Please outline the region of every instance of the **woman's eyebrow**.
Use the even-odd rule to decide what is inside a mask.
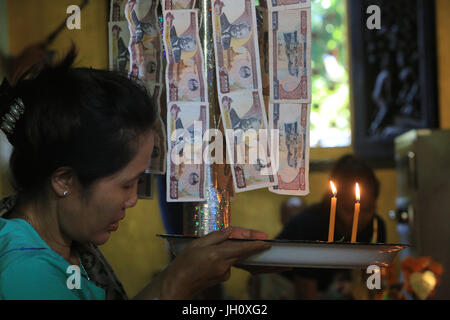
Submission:
[[[138,178],[145,173],[145,170],[141,172],[135,176],[131,179],[127,180],[129,181],[132,181]]]

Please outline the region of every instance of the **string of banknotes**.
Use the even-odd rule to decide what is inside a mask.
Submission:
[[[261,141],[260,133],[268,130],[267,116],[263,96],[258,35],[255,4],[253,0],[216,0],[212,4],[214,42],[216,61],[217,87],[222,118],[224,125],[227,148],[229,159],[233,162],[231,166],[235,191],[240,192],[277,185],[277,177],[272,167],[268,140]],[[254,157],[250,157],[252,146],[254,151]],[[239,150],[242,156],[239,158]]]
[[[110,69],[123,71],[144,82],[161,115],[158,121],[158,140],[159,150],[153,155],[149,169],[152,173],[167,174],[167,201],[197,202],[205,200],[206,166],[204,157],[208,142],[204,137],[210,127],[210,105],[206,75],[213,70],[205,70],[204,53],[214,55],[218,98],[226,145],[226,161],[231,164],[234,192],[240,192],[263,188],[279,194],[302,195],[309,193],[309,116],[311,100],[311,17],[310,0],[275,0],[259,1],[260,5],[255,7],[255,0],[211,0],[211,16],[212,21],[214,45],[202,44],[199,35],[199,15],[195,0],[132,0],[112,0],[110,24]],[[158,27],[158,16],[162,17],[161,32]],[[165,135],[164,122],[168,128]],[[166,122],[161,119],[167,115]],[[159,3],[161,10],[158,14]]]
[[[166,81],[168,140],[167,175],[167,201],[174,202],[205,201],[206,166],[203,160],[203,154],[206,145],[203,141],[203,137],[209,128],[209,107],[207,85],[205,75],[203,55],[199,34],[198,10],[194,10],[195,0],[188,1],[162,0],[164,27],[163,38],[166,51]]]
[[[310,123],[309,119],[311,100],[311,5],[310,0],[268,0],[269,50],[269,70],[270,88],[269,121],[270,127],[279,130],[278,159],[277,169],[278,185],[270,188],[270,191],[280,194],[293,195],[305,195],[309,193],[309,141]]]
[[[139,79],[145,86],[153,104],[157,109],[157,115],[154,128],[154,148],[147,172],[153,174],[164,174],[166,170],[166,138],[164,121],[161,116],[162,111],[161,98],[164,85],[162,45],[158,23],[158,13],[159,1],[111,0],[109,30],[109,43],[110,69],[125,73],[135,79]]]

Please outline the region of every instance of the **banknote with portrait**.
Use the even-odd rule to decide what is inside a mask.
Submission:
[[[310,109],[310,105],[306,104],[270,104],[269,111],[269,125],[272,129],[279,130],[271,132],[278,132],[279,136],[278,143],[278,155],[274,161],[278,161],[275,166],[277,170],[278,185],[270,188],[269,190],[278,194],[302,196],[309,194],[309,137],[310,123],[309,119]]]
[[[164,33],[163,38],[166,51],[166,59],[167,63],[166,70],[166,80],[167,102],[207,102],[206,82],[203,63],[203,56],[199,36],[197,14],[197,10],[174,10],[164,12]]]
[[[156,119],[152,129],[153,129],[154,148],[153,149],[148,170],[149,173],[156,174],[165,174],[166,172],[167,141],[165,125],[160,114],[157,113]],[[161,90],[159,86],[157,86],[155,91]]]
[[[109,21],[112,22],[126,21],[125,12],[125,8],[128,2],[128,0],[111,0],[110,5],[110,17]]]
[[[270,97],[272,103],[311,103],[311,11],[309,7],[305,9],[272,10],[269,15],[269,24],[272,28],[269,34],[270,62]]]
[[[111,70],[120,72],[124,74],[128,74],[130,67],[130,56],[129,52],[128,47],[130,40],[130,35],[127,21],[120,21],[116,22],[108,22],[109,40],[109,69]]]
[[[155,174],[166,174],[167,152],[168,145],[167,142],[166,117],[167,113],[166,104],[162,99],[163,91],[163,86],[157,85],[155,89],[155,94],[153,98],[154,102],[153,101],[154,106],[157,106],[158,110],[154,126],[153,125],[154,137],[154,148],[151,156],[149,168],[148,169],[150,173]]]
[[[262,86],[258,42],[258,34],[256,18],[256,10],[253,0],[213,0],[211,3],[212,7],[213,33],[216,62],[217,86],[220,95],[235,92],[242,90],[261,90]]]
[[[214,169],[217,175],[218,175],[217,184],[217,189],[221,192],[228,192],[230,197],[230,201],[235,199],[234,189],[234,185],[232,172],[230,164],[224,163],[222,164],[215,164],[215,168]]]
[[[178,10],[191,9],[195,8],[196,0],[161,0],[162,7],[164,11],[169,10]],[[158,0],[152,0],[156,2]]]
[[[262,86],[263,96],[270,96],[270,82],[269,51],[269,23],[268,10],[262,6],[258,6],[257,9],[258,36],[260,58]]]
[[[129,1],[125,8],[125,13],[128,23],[130,34],[129,52],[131,53],[130,58],[131,67],[129,73],[130,77],[138,79],[144,84],[153,103],[153,107],[157,109],[154,130],[154,147],[149,166],[148,171],[153,174],[164,174],[166,169],[166,153],[167,149],[166,144],[165,126],[161,118],[161,110],[160,105],[162,89],[162,74],[163,63],[162,54],[161,37],[157,20],[158,14],[158,1]]]
[[[231,163],[235,192],[240,192],[272,186],[277,184],[277,178],[271,165],[270,140],[268,133],[267,117],[261,92],[257,91],[249,92],[245,91],[225,95],[220,98],[220,103],[222,118],[224,125],[227,148],[227,163]]]
[[[155,93],[155,87],[163,81],[162,76],[162,51],[160,39],[160,35],[157,17],[157,1],[142,1],[132,2],[130,1],[126,7],[126,15],[129,27],[131,40],[129,44],[130,58],[131,63],[130,72],[130,76],[134,78],[138,78],[145,83],[148,93],[152,98]]]
[[[154,187],[153,189],[154,181],[154,177],[151,173],[146,172],[139,178],[137,191],[138,199],[153,200],[154,194]]]
[[[209,128],[209,106],[205,103],[172,103],[168,105],[167,124],[168,128],[167,135],[169,147],[167,157],[167,202],[182,202],[205,201],[205,164],[203,160],[203,155],[206,144],[203,141],[203,137]]]
[[[306,8],[310,8],[311,6],[311,0],[266,0],[268,8],[272,10],[275,9],[291,9]]]

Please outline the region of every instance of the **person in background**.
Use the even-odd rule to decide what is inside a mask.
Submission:
[[[298,197],[290,197],[282,203],[280,211],[280,220],[282,224],[283,227],[294,217],[301,213],[306,207],[306,202],[300,198]]]
[[[355,183],[359,183],[362,194],[361,208],[358,227],[357,242],[372,243],[386,243],[386,228],[382,218],[376,214],[376,203],[379,193],[379,183],[372,169],[361,159],[353,155],[346,155],[339,159],[332,170],[330,178],[337,187],[338,193],[334,240],[339,241],[350,242],[353,221],[355,197]],[[352,299],[349,283],[353,280],[350,270],[316,269],[296,268],[291,271],[282,274],[287,278],[294,282],[297,299],[328,299]],[[324,194],[322,201],[303,210],[301,214],[294,217],[286,224],[276,239],[292,240],[327,241],[329,226],[331,190]]]

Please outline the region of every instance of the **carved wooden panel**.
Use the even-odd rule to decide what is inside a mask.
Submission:
[[[435,23],[434,1],[426,0],[349,0],[350,29],[351,41],[352,93],[354,113],[353,141],[356,153],[367,159],[393,161],[393,141],[396,136],[415,128],[438,128]],[[381,29],[369,30],[365,23],[370,15],[365,12],[370,5],[377,5],[381,10]]]

